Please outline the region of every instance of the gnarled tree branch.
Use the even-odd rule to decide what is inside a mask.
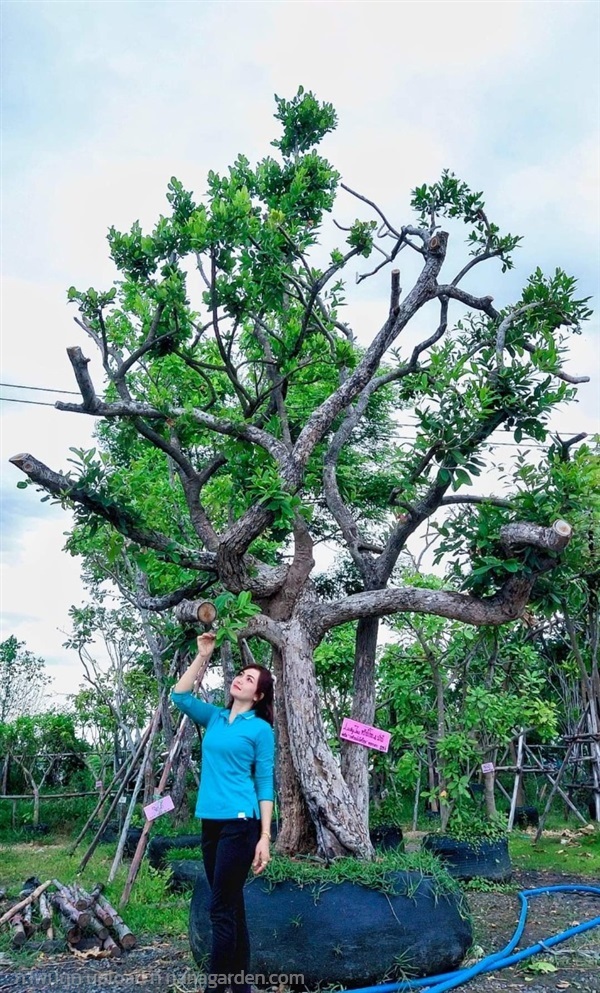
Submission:
[[[526,606],[537,575],[552,568],[556,561],[548,555],[538,563],[537,569],[525,575],[511,575],[499,591],[492,596],[478,599],[467,594],[410,587],[382,589],[360,593],[332,603],[313,607],[311,620],[319,637],[332,627],[364,617],[377,617],[404,612],[422,613],[445,617],[477,626],[502,624],[519,617]],[[557,521],[551,529],[524,522],[506,525],[501,530],[501,543],[512,554],[520,547],[536,547],[542,552],[556,554],[565,548],[571,538],[572,528],[565,521]]]

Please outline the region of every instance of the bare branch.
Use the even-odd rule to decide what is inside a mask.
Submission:
[[[340,183],[341,188],[353,196],[372,207],[380,217],[385,225],[394,236],[399,239],[401,235],[390,223],[379,207],[365,196],[358,193],[343,183]]]
[[[323,438],[336,416],[350,404],[362,391],[371,379],[382,357],[406,325],[428,300],[437,295],[435,280],[444,259],[447,234],[440,232],[438,249],[429,255],[415,284],[401,304],[396,318],[387,320],[365,353],[357,367],[339,388],[330,395],[310,417],[295,444],[294,453],[297,466],[304,466],[317,443]]]
[[[501,250],[494,251],[487,251],[471,259],[456,276],[452,282],[452,286],[456,286],[461,282],[464,277],[473,267],[482,262],[497,256],[501,255]]]
[[[67,354],[73,368],[79,389],[83,399],[84,406],[88,412],[92,412],[98,403],[98,398],[89,373],[88,367],[90,359],[84,357],[80,346],[72,346],[67,348]]]
[[[445,496],[440,502],[440,506],[450,505],[471,504],[476,505],[483,504],[510,509],[514,509],[514,504],[509,500],[492,496],[474,495],[461,495],[458,494]]]
[[[449,285],[441,285],[436,288],[436,296],[440,297],[445,296],[451,299],[454,299],[474,309],[482,311],[495,320],[499,317],[499,313],[492,305],[493,301],[493,297],[489,296],[478,298],[464,291],[458,287],[451,284]]]
[[[590,376],[573,376],[567,373],[563,369],[559,369],[552,372],[551,374],[557,378],[574,385],[589,382],[590,380]],[[536,347],[528,343],[520,342],[520,346],[526,351],[533,355],[537,351]]]
[[[542,301],[534,301],[515,310],[504,318],[501,322],[496,333],[496,363],[498,369],[502,369],[504,365],[503,355],[505,344],[506,332],[516,319],[529,310],[534,309],[542,305]]]

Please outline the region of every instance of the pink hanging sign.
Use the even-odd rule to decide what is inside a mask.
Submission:
[[[158,799],[143,808],[145,814],[148,821],[150,821],[174,809],[174,804],[169,794]]]
[[[388,751],[391,733],[372,726],[366,725],[349,718],[344,718],[340,734],[340,738],[357,743],[384,752]]]
[[[495,767],[493,763],[483,763],[481,766],[481,771],[485,774],[494,772]]]

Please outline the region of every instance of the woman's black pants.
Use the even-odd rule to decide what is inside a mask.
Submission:
[[[211,891],[210,916],[212,928],[212,943],[209,967],[209,987],[220,990],[230,986],[235,993],[250,993],[250,985],[246,981],[250,963],[250,946],[245,914],[243,888],[253,861],[255,849],[260,837],[260,822],[257,818],[247,819],[240,818],[222,820],[202,819],[202,851],[206,875]]]

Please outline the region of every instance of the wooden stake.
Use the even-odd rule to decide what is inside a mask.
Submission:
[[[150,732],[151,724],[149,724],[142,736],[133,757],[123,763],[104,792],[80,833],[67,853],[73,854],[99,811],[109,798],[111,790],[120,778],[125,777],[116,794],[108,813],[104,818],[92,842],[87,860],[93,852],[113,810],[126,784],[127,779],[142,752]]]

